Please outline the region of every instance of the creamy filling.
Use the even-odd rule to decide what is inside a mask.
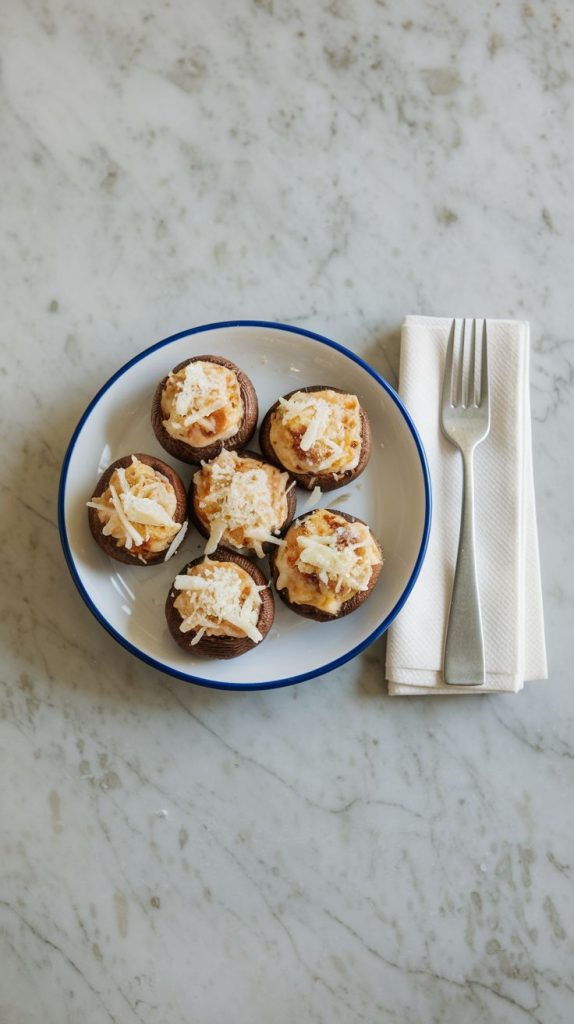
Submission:
[[[202,563],[187,570],[186,574],[177,576],[173,586],[179,593],[174,602],[174,606],[181,616],[182,621],[179,628],[182,633],[196,632],[190,646],[196,645],[204,635],[213,636],[247,637],[256,644],[264,638],[257,627],[262,603],[261,592],[266,586],[258,586],[248,572],[233,563],[213,561],[207,558]]]
[[[339,474],[352,470],[358,465],[361,453],[362,435],[361,410],[356,396],[325,389],[317,392],[297,392],[288,399],[280,399],[278,406],[271,418],[270,429],[270,442],[279,461],[291,472],[318,474],[322,473]]]
[[[301,522],[294,524],[289,530],[276,556],[277,590],[286,589],[291,603],[309,605],[335,615],[345,603],[358,593],[368,590],[374,567],[382,563],[380,550],[368,527],[364,523],[350,522],[331,510],[318,510]]]
[[[287,517],[288,506],[287,497],[288,474],[270,465],[223,450],[215,459],[208,463],[204,463],[194,478],[196,514],[209,532],[206,554],[211,554],[220,542],[237,549],[251,548],[259,558],[264,556],[263,544],[268,543],[280,544],[276,535]]]
[[[187,364],[182,370],[169,375],[161,396],[161,409],[164,416],[163,425],[172,438],[184,441],[194,447],[203,447],[214,442],[226,440],[236,434],[243,420],[244,408],[239,382],[236,373],[227,367],[207,361],[198,360]]]
[[[103,535],[114,537],[118,546],[122,546],[132,553],[143,557],[147,554],[160,552],[169,547],[176,536],[182,529],[182,524],[173,518],[177,508],[177,500],[174,488],[166,477],[132,455],[132,463],[125,468],[121,467],[114,470],[106,490],[100,495],[91,499],[86,505],[97,511]]]

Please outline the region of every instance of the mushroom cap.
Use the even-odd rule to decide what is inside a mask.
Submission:
[[[183,361],[173,368],[172,373],[177,373],[190,363],[199,361],[215,363],[233,371],[237,375],[244,411],[243,419],[237,431],[227,439],[215,441],[202,447],[195,447],[178,438],[174,438],[168,433],[163,424],[164,415],[161,408],[161,399],[169,374],[160,381],[156,388],[152,402],[151,419],[153,430],[161,446],[173,456],[181,461],[191,464],[198,464],[203,460],[211,460],[224,448],[231,451],[241,449],[247,445],[255,432],[258,416],[258,401],[254,386],[245,373],[235,364],[222,356],[210,355],[199,355]]]
[[[103,527],[96,509],[88,508],[88,517],[90,529],[96,541],[106,554],[122,563],[138,566],[147,566],[162,563],[171,541],[161,551],[152,553],[144,560],[122,545],[118,545],[115,537],[103,535]],[[187,518],[187,498],[185,485],[175,470],[159,458],[142,453],[133,453],[134,457],[166,477],[174,489],[177,503],[173,518],[183,526]],[[114,471],[119,468],[128,468],[132,462],[132,453],[113,461],[100,478],[93,493],[92,497],[96,498],[102,495],[108,487]]]
[[[258,586],[265,586],[265,590],[260,591],[261,605],[257,626],[264,639],[256,643],[247,637],[215,636],[204,635],[194,647],[190,644],[196,634],[192,631],[183,634],[179,627],[183,618],[174,606],[178,592],[171,586],[166,600],[165,611],[168,628],[175,641],[188,653],[219,659],[228,659],[240,656],[260,646],[270,630],[274,620],[275,608],[273,596],[267,579],[261,569],[244,556],[226,547],[219,546],[209,558],[210,561],[233,562],[248,573]],[[206,556],[202,555],[186,564],[177,575],[185,575],[188,569],[204,562]]]
[[[207,538],[210,534],[209,529],[201,518],[196,507],[197,501],[197,491],[194,474],[191,481],[188,493],[188,513],[191,520],[201,535]],[[293,486],[286,495],[287,505],[287,515],[280,527],[278,536],[282,536],[292,521],[295,514],[297,501],[295,488]],[[237,454],[241,458],[249,459],[278,468],[276,464],[261,454],[250,450],[245,450]],[[275,546],[269,542],[262,545],[264,551],[268,552]],[[246,554],[253,553],[253,549],[244,548],[240,550]],[[294,478],[289,473],[289,481],[287,485],[289,487]],[[234,550],[229,542],[221,542]]]
[[[381,562],[373,566],[367,589],[363,591],[357,591],[353,596],[343,603],[337,613],[329,613],[309,604],[299,604],[290,600],[287,587],[277,589],[278,569],[276,564],[278,548],[274,549],[269,558],[273,581],[279,597],[294,612],[302,616],[320,622],[334,621],[351,613],[366,601],[372,592],[379,578],[383,563],[383,559],[381,547],[368,526],[363,520],[348,513],[343,512],[337,509],[333,513],[349,522],[357,522],[367,526],[381,554]],[[312,510],[299,518],[296,525],[302,522],[318,510]]]
[[[364,471],[371,455],[372,443],[370,424],[365,410],[360,404],[361,432],[361,447],[359,460],[355,468],[337,474],[330,472],[316,472],[298,473],[287,469],[278,457],[271,443],[270,436],[272,416],[279,406],[279,398],[266,413],[260,427],[259,440],[262,451],[269,460],[277,466],[290,472],[291,476],[296,479],[299,485],[308,490],[313,490],[316,485],[324,492],[340,488],[347,485]],[[283,396],[284,401],[290,399],[294,394],[302,392],[306,393],[329,390],[342,394],[353,394],[342,389],[329,385],[314,385],[296,389]]]

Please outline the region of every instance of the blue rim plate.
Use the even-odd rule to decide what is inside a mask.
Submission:
[[[63,461],[58,494],[58,523],[63,552],[74,583],[90,611],[115,640],[143,662],[172,676],[207,687],[231,690],[267,689],[292,685],[336,669],[362,652],[387,630],[408,599],[422,566],[428,543],[431,520],[431,491],[429,470],[422,442],[411,417],[395,390],[373,367],[344,346],[317,333],[281,323],[256,320],[234,320],[208,324],[182,331],[150,346],[124,364],[94,396],[76,426]],[[245,656],[245,668],[229,679],[227,666],[244,661],[208,663],[195,659],[194,667],[210,666],[202,675],[181,665],[180,654],[154,654],[149,628],[130,637],[132,625],[115,606],[117,590],[132,594],[132,588],[116,570],[124,567],[112,562],[89,539],[83,504],[105,465],[130,450],[146,450],[163,456],[183,474],[191,468],[171,460],[157,445],[148,424],[152,390],[148,379],[139,382],[149,364],[155,382],[176,363],[198,351],[197,342],[200,335],[209,335],[210,344],[203,351],[219,352],[238,363],[251,377],[261,398],[261,385],[271,401],[299,384],[330,383],[356,391],[369,412],[374,440],[372,460],[362,477],[344,491],[351,503],[347,510],[367,519],[382,541],[386,559],[379,584],[363,608],[336,624],[311,623],[285,610],[290,645],[297,635],[293,629],[333,630],[325,644],[322,632],[308,632],[304,641],[312,651],[325,649],[307,669],[300,660],[293,674],[279,676],[270,670],[265,678],[249,669],[260,649]],[[125,403],[130,387],[140,396],[141,416],[137,433],[117,407]],[[182,563],[196,554],[182,548],[172,566],[163,566],[167,586]],[[157,570],[126,568],[130,581]],[[338,504],[338,491],[322,496],[321,505]],[[247,671],[259,677],[250,682],[240,677]],[[386,573],[387,580],[379,602],[376,597]],[[272,633],[261,647],[261,655],[272,641]],[[106,589],[108,576],[115,590]],[[350,619],[360,624],[349,630]],[[129,617],[134,611],[121,604]],[[144,429],[150,433],[138,443]],[[302,494],[299,512],[307,497]],[[77,492],[74,506],[70,494]]]

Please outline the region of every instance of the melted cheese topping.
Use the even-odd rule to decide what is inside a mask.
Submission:
[[[286,492],[289,476],[268,464],[223,450],[213,461],[202,464],[202,469],[194,476],[196,513],[209,532],[206,554],[211,554],[220,542],[236,549],[251,548],[259,558],[264,556],[263,543],[281,543],[275,535],[279,530],[287,517],[288,507]]]
[[[202,563],[187,570],[187,574],[177,576],[173,587],[180,592],[174,602],[174,606],[182,618],[180,629],[183,633],[196,631],[190,646],[196,645],[204,635],[215,636],[247,637],[256,644],[264,638],[257,627],[262,603],[260,593],[266,587],[257,585],[249,573],[234,563],[213,561],[207,558]]]
[[[195,447],[203,447],[216,441],[228,439],[237,432],[244,418],[244,408],[238,378],[234,371],[220,364],[200,360],[189,363],[177,373],[170,373],[162,393],[161,408],[164,415],[163,426],[170,435]]]
[[[291,603],[310,605],[330,614],[336,614],[344,603],[357,593],[367,591],[374,566],[382,563],[380,550],[369,529],[364,523],[350,522],[331,510],[318,510],[303,521],[292,525],[277,553],[276,566],[278,571],[277,590],[286,589]]]
[[[296,473],[343,473],[356,467],[360,458],[362,439],[362,429],[360,405],[356,396],[326,389],[318,392],[296,392],[288,399],[280,399],[278,406],[271,418],[270,431],[270,442],[278,459],[287,470]]]
[[[126,468],[118,467],[112,474],[108,487],[104,492],[87,503],[88,508],[96,508],[104,536],[112,536],[120,546],[143,558],[145,554],[156,553],[170,547],[171,543],[179,533],[183,539],[182,524],[174,520],[177,504],[176,494],[170,480],[132,455],[132,463]]]

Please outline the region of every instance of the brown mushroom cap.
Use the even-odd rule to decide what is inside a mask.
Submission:
[[[96,509],[88,508],[89,525],[94,538],[107,555],[123,563],[138,566],[147,566],[162,563],[171,542],[161,551],[152,553],[144,560],[117,542],[115,538],[103,534],[103,527]],[[161,459],[142,453],[133,453],[138,460],[166,477],[174,489],[177,503],[173,519],[183,525],[187,518],[187,499],[185,485],[177,473]],[[108,467],[99,480],[91,497],[100,497],[108,487],[111,477],[116,469],[129,467],[132,462],[132,453],[115,461]]]
[[[196,508],[197,492],[194,475],[191,481],[188,493],[188,511],[189,517],[201,535],[207,538],[210,532],[200,517]],[[287,515],[280,528],[278,536],[282,536],[292,521],[295,514],[297,502],[295,488],[293,486],[286,495],[287,505]],[[258,453],[251,450],[246,450],[238,453],[240,458],[247,459],[279,468],[274,462]],[[269,552],[275,545],[269,542],[262,545],[264,551]],[[292,483],[293,478],[290,473],[287,488]],[[253,549],[242,549],[243,551],[253,553]],[[225,545],[231,546],[227,540]]]
[[[274,549],[269,558],[275,588],[282,601],[293,611],[302,616],[320,622],[333,621],[351,613],[367,600],[379,578],[382,567],[382,549],[367,524],[357,517],[337,509],[332,512],[349,522],[356,522],[367,526],[381,554],[381,562],[373,567],[367,590],[363,591],[357,591],[353,596],[343,603],[336,614],[332,614],[307,604],[298,604],[290,600],[287,588],[277,589],[278,570],[276,563],[278,548]],[[302,522],[318,510],[315,509],[300,517],[295,526]],[[324,511],[330,511],[327,507]]]
[[[358,464],[354,469],[338,474],[328,472],[318,473],[297,473],[289,470],[290,473],[304,489],[313,490],[316,485],[324,492],[340,488],[346,485],[359,476],[364,470],[370,457],[372,445],[370,425],[365,410],[360,405],[361,429],[361,449]],[[287,468],[283,465],[275,452],[270,439],[271,421],[273,414],[279,406],[279,399],[266,413],[260,428],[259,438],[261,450],[271,462],[283,469]],[[298,388],[283,396],[284,400],[288,400],[293,395],[300,392],[332,391],[345,394],[353,393],[330,385],[317,385]]]
[[[175,641],[189,653],[219,659],[228,659],[240,656],[260,646],[270,630],[274,620],[275,609],[273,596],[267,579],[259,567],[248,559],[233,550],[220,546],[208,559],[212,561],[233,562],[248,573],[258,586],[267,587],[260,594],[262,601],[257,626],[264,639],[256,643],[247,637],[215,636],[204,635],[198,643],[192,647],[190,642],[196,634],[192,631],[183,634],[180,629],[182,618],[179,612],[173,605],[178,593],[172,586],[166,599],[165,611],[168,628]],[[203,563],[206,557],[202,555],[186,564],[178,575],[185,575],[188,569]]]
[[[164,415],[161,408],[162,393],[169,375],[165,376],[157,386],[152,403],[151,417],[152,427],[159,442],[166,451],[179,460],[192,464],[198,464],[203,460],[211,460],[224,448],[231,451],[241,449],[247,445],[255,432],[258,416],[258,401],[254,386],[245,373],[231,361],[223,357],[214,355],[198,355],[183,361],[173,368],[172,373],[177,373],[190,363],[199,361],[216,363],[233,371],[237,377],[244,409],[243,418],[236,433],[227,439],[216,441],[203,447],[195,447],[180,439],[172,437],[163,426]]]

